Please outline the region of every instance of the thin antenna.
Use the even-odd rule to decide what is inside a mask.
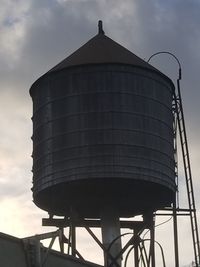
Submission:
[[[103,30],[103,23],[100,19],[98,22],[98,34],[105,34],[105,32]]]

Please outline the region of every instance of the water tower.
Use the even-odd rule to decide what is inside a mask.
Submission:
[[[104,250],[106,266],[120,266],[122,253],[125,249],[121,247],[120,228],[132,228],[135,236],[129,241],[135,244],[134,251],[135,267],[139,266],[140,233],[145,229],[149,229],[151,234],[149,266],[155,266],[154,242],[154,217],[157,210],[167,209],[172,210],[176,197],[176,163],[174,155],[174,113],[173,104],[175,92],[175,88],[171,80],[158,70],[123,47],[105,35],[100,20],[98,34],[76,51],[41,77],[32,85],[30,92],[33,102],[33,198],[36,205],[49,213],[49,218],[43,221],[43,225],[54,225],[61,228],[71,226],[70,243],[72,250],[72,255],[77,256],[76,243],[76,227],[83,226],[88,230]],[[102,227],[102,243],[93,234],[89,227]],[[123,217],[127,219],[141,214],[144,220],[138,221],[119,220]],[[56,219],[53,215],[62,216],[62,219]]]

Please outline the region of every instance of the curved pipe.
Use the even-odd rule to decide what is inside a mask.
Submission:
[[[182,76],[182,74],[181,65],[179,60],[173,53],[166,51],[161,51],[156,53],[155,53],[151,56],[150,57],[147,61],[149,64],[149,62],[154,56],[162,54],[166,54],[170,55],[175,59],[178,64],[179,68],[179,76],[178,80],[181,80]]]

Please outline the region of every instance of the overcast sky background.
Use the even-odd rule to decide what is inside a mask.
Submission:
[[[183,76],[181,86],[191,158],[197,210],[200,211],[200,163],[200,139],[200,118],[199,114],[200,90],[199,86],[200,82],[200,0],[194,0],[96,0],[0,0],[0,134],[0,231],[16,236],[23,237],[51,230],[50,228],[41,228],[41,218],[47,214],[40,210],[32,203],[31,185],[32,176],[31,172],[32,162],[31,158],[32,148],[31,138],[32,130],[31,118],[32,112],[32,105],[29,90],[32,83],[39,77],[94,36],[97,32],[97,20],[102,19],[104,23],[104,30],[106,35],[123,45],[137,55],[146,60],[154,53],[160,51],[170,51],[178,57],[182,65]],[[176,62],[168,56],[163,55],[152,59],[151,63],[172,78],[176,78],[178,67]],[[185,266],[192,261],[191,246],[188,241],[190,235],[187,221],[182,221],[180,232],[186,235],[181,244],[183,251],[181,258],[181,266]],[[161,236],[168,236],[169,232],[164,226],[159,229]],[[94,257],[95,251],[88,248],[93,246],[87,244],[87,252],[90,258]],[[166,251],[169,266],[173,266],[170,252]],[[83,243],[88,240],[83,233],[80,241]],[[162,243],[167,248],[168,239]],[[200,217],[198,211],[198,219],[200,222]]]

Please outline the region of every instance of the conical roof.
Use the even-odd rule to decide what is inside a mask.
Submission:
[[[145,68],[153,70],[158,72],[158,70],[125,48],[110,38],[106,36],[101,28],[98,34],[91,39],[77,50],[54,67],[48,72],[52,72],[57,71],[73,66],[93,64],[115,63],[122,64],[127,64]]]

